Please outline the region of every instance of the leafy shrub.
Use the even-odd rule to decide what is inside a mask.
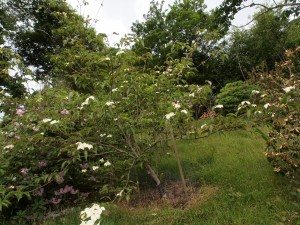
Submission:
[[[268,159],[272,164],[274,168],[274,172],[285,175],[295,181],[300,182],[300,110],[300,92],[299,88],[300,68],[299,66],[300,46],[296,50],[286,50],[286,61],[278,64],[276,70],[269,74],[262,74],[260,82],[261,84],[268,93],[263,107],[266,109],[266,120],[272,124],[272,126],[267,139],[267,145],[266,154]]]
[[[226,84],[226,86],[222,88],[216,98],[216,103],[224,106],[223,112],[227,114],[228,113],[234,113],[238,110],[238,105],[243,101],[250,100],[251,96],[253,90],[259,90],[260,88],[256,85],[252,84],[249,82],[238,81],[236,82]]]
[[[4,209],[3,214],[9,217],[19,210],[25,210],[29,216],[38,207],[43,209],[68,206],[89,196],[90,199],[101,199],[105,201],[110,201],[120,197],[120,192],[126,197],[136,185],[130,171],[137,166],[141,166],[153,173],[150,164],[151,155],[159,142],[166,142],[167,124],[174,127],[174,133],[181,133],[189,119],[189,112],[187,103],[192,101],[193,96],[189,96],[189,92],[182,92],[182,86],[177,86],[180,72],[189,68],[184,62],[177,61],[163,70],[145,72],[141,69],[133,66],[131,62],[136,56],[130,52],[120,51],[110,60],[116,63],[111,65],[112,71],[106,76],[101,88],[94,92],[92,96],[81,93],[65,88],[49,88],[34,94],[19,102],[6,102],[7,110],[4,120],[2,137],[6,140],[0,146],[2,150],[0,156],[2,161],[0,173],[1,188],[0,203]],[[210,93],[210,87],[206,86],[202,94]],[[199,91],[198,98],[206,99],[200,96]]]

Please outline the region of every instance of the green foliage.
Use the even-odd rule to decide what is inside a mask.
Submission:
[[[242,101],[248,101],[251,97],[253,89],[254,90],[259,90],[260,88],[256,85],[249,83],[250,82],[236,81],[238,82],[229,83],[223,88],[220,91],[216,98],[216,103],[218,104],[222,104],[224,107],[224,113],[232,113],[236,112],[239,105]]]
[[[93,28],[88,27],[88,22],[80,16],[63,0],[49,0],[33,1],[20,0],[16,1],[7,1],[7,5],[13,9],[11,14],[17,18],[18,25],[16,29],[16,34],[13,38],[13,42],[17,48],[18,52],[22,57],[26,65],[35,67],[34,74],[36,79],[47,81],[53,77],[65,75],[57,72],[55,69],[56,65],[51,59],[55,55],[66,56],[66,51],[71,50],[69,54],[78,55],[82,53],[83,49],[87,52],[91,51],[96,52],[102,51],[104,47],[103,41],[101,36],[96,34]],[[68,56],[64,61],[67,64],[74,64],[74,60]],[[79,72],[82,66],[80,63],[74,70]]]
[[[191,56],[195,72],[194,76],[185,77],[185,81],[191,83],[204,84],[206,80],[213,80],[217,84],[215,77],[216,71],[214,68],[216,61],[220,62],[223,55],[222,50],[219,48],[218,43],[222,36],[211,22],[211,15],[205,11],[206,6],[203,1],[189,0],[179,0],[170,5],[168,10],[163,11],[163,1],[160,5],[154,1],[152,1],[148,12],[145,16],[145,22],[137,22],[133,24],[132,31],[139,37],[143,39],[143,43],[138,43],[133,46],[133,50],[138,53],[149,51],[154,54],[149,63],[149,67],[164,65],[169,58],[178,59]],[[192,54],[188,56],[189,48],[193,48]],[[181,48],[175,50],[174,47],[179,44]]]
[[[7,93],[11,95],[11,96],[15,98],[17,97],[21,97],[25,94],[26,90],[22,82],[24,82],[24,77],[23,79],[22,75],[15,71],[15,73],[13,77],[11,76],[12,71],[17,69],[20,70],[24,70],[24,66],[21,63],[20,58],[19,56],[14,54],[10,49],[4,48],[0,48],[0,85],[1,83],[0,90],[0,98],[4,99],[4,94]]]

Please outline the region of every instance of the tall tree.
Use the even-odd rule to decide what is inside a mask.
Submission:
[[[153,55],[153,59],[149,66],[158,65],[163,65],[167,58],[170,57],[179,59],[186,56],[186,49],[178,49],[174,52],[174,46],[178,43],[183,43],[190,47],[194,47],[195,49],[192,54],[193,61],[194,65],[197,70],[196,76],[188,78],[188,82],[195,83],[200,83],[211,77],[209,77],[211,69],[208,62],[212,57],[211,53],[216,49],[217,43],[222,36],[215,28],[219,27],[212,24],[212,19],[210,13],[204,10],[207,8],[203,1],[193,0],[176,0],[173,5],[170,5],[168,10],[164,10],[163,7],[164,1],[160,4],[152,0],[149,12],[144,16],[145,22],[137,22],[133,24],[132,31],[143,40],[142,44],[138,44],[134,46],[134,50],[138,52],[149,49]]]
[[[95,82],[91,77],[100,77],[97,70],[91,66],[86,66],[92,64],[97,67],[104,65],[99,58],[103,55],[102,52],[105,48],[103,40],[103,35],[97,35],[94,29],[89,26],[89,21],[80,16],[63,0],[34,0],[36,1],[20,0],[14,1],[8,0],[6,5],[12,9],[12,15],[18,18],[18,25],[17,30],[13,39],[13,43],[19,53],[23,58],[25,65],[33,67],[33,75],[37,80],[50,81],[56,84],[66,80],[68,85],[75,89],[90,92]],[[83,84],[79,85],[78,79],[79,75],[87,81]],[[98,60],[98,65],[95,60]]]

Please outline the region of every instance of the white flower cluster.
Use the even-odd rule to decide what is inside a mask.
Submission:
[[[222,109],[224,106],[220,104],[219,105],[213,106],[212,110],[213,108],[213,110],[216,109]]]
[[[175,116],[175,113],[173,112],[166,114],[165,117],[168,121],[170,118]]]
[[[51,125],[58,123],[59,123],[59,120],[54,120],[47,118],[46,118],[41,121],[44,123],[48,123],[49,121]]]
[[[112,101],[108,101],[108,103],[107,101],[105,105],[109,106],[113,106],[115,103]]]
[[[6,146],[2,149],[6,150],[9,149],[13,149],[15,147],[13,146],[15,145],[11,144]]]
[[[291,86],[283,88],[284,92],[288,93],[292,90],[295,90],[295,86]]]
[[[242,101],[238,107],[238,111],[242,109],[247,108],[249,106],[250,107],[254,107],[254,108],[258,106],[255,104],[251,104],[251,102],[247,101]]]
[[[88,208],[86,208],[80,213],[81,223],[80,225],[100,225],[100,221],[101,215],[105,209],[104,207],[101,207],[97,204],[93,204],[92,207]]]
[[[89,150],[93,148],[93,146],[89,144],[80,142],[78,142],[76,143],[77,147],[77,150],[84,150],[85,148],[89,149]]]
[[[179,109],[181,106],[179,103],[173,102],[172,104],[175,109]]]
[[[95,97],[93,96],[91,96],[87,98],[81,105],[80,109],[81,109],[86,105],[88,105],[90,100],[95,100]]]
[[[108,161],[107,160],[104,164],[104,168],[105,167],[111,166],[111,163]]]
[[[252,90],[252,94],[259,94],[261,92],[257,90]]]

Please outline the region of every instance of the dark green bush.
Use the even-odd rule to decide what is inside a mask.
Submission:
[[[216,103],[224,106],[224,110],[223,111],[225,114],[230,113],[234,113],[238,110],[238,106],[242,101],[246,101],[250,99],[252,94],[253,89],[254,90],[258,90],[260,89],[258,85],[251,84],[250,82],[236,81],[238,82],[229,83],[224,87],[222,88],[216,98]]]

